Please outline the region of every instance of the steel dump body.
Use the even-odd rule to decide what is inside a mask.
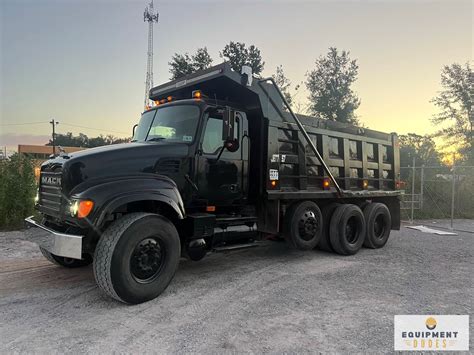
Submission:
[[[249,119],[250,135],[252,141],[251,164],[259,172],[252,181],[259,181],[259,193],[268,193],[268,199],[333,198],[339,197],[333,186],[326,190],[323,186],[323,181],[328,175],[324,170],[321,163],[305,140],[301,131],[290,113],[284,108],[284,104],[273,84],[254,78],[250,87],[244,83],[241,75],[233,71],[227,63],[223,64],[154,88],[150,92],[150,99],[157,100],[168,96],[177,97],[190,97],[193,90],[200,90],[207,96],[206,101],[226,102],[246,111]],[[335,179],[343,190],[342,197],[357,197],[395,196],[400,194],[396,189],[396,182],[399,177],[399,158],[398,139],[396,134],[390,134],[302,115],[297,115]],[[270,170],[275,175],[275,169],[278,173],[278,183],[275,187],[271,185]],[[255,144],[260,145],[260,149],[255,149]]]

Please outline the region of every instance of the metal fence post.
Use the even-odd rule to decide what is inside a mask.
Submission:
[[[455,155],[453,152],[453,157],[452,176],[452,189],[451,208],[451,229],[453,229],[453,223],[455,207],[454,204],[455,206]]]
[[[411,204],[411,223],[413,223],[414,217],[414,205],[415,183],[415,157],[413,157],[412,172],[412,179]]]
[[[420,203],[419,201],[420,207],[420,211],[423,210],[423,206],[424,188],[424,163],[421,167],[421,171],[420,178],[421,182],[420,183]]]

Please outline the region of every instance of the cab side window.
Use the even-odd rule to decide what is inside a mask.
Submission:
[[[202,143],[202,149],[204,154],[218,154],[222,148],[224,144],[222,137],[223,123],[222,118],[217,115],[210,115],[207,121]],[[240,140],[240,119],[237,119],[236,122],[235,139]],[[239,151],[235,152],[230,152],[224,149],[223,156],[232,157],[239,157],[240,155]]]
[[[203,139],[202,147],[203,153],[208,154],[217,154],[220,149],[223,145],[222,136],[223,123],[222,119],[214,117],[209,117],[206,127]]]

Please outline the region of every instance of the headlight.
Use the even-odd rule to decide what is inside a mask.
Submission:
[[[79,201],[72,201],[70,207],[70,213],[72,217],[75,217],[78,211],[79,207]]]
[[[39,203],[39,190],[37,190],[34,200],[35,205]]]

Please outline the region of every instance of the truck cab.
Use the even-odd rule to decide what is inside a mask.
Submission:
[[[47,260],[65,267],[79,267],[93,263],[94,274],[99,287],[110,296],[125,303],[138,303],[156,298],[172,280],[181,256],[198,261],[209,252],[256,245],[255,240],[284,238],[291,247],[306,250],[318,247],[344,255],[354,255],[363,245],[373,248],[384,247],[391,229],[399,228],[399,193],[396,188],[399,171],[397,136],[295,115],[272,79],[254,79],[248,68],[238,73],[224,63],[151,89],[150,94],[153,104],[145,109],[133,131],[131,143],[106,146],[54,157],[42,165],[36,206],[42,219],[30,217],[25,220],[36,232],[33,236]]]
[[[249,156],[248,121],[244,111],[199,98],[175,101],[170,97],[168,102],[154,107],[144,112],[134,133],[132,143],[153,144],[160,141],[160,145],[174,144],[186,146],[187,150],[185,156],[170,156],[160,157],[153,172],[168,176],[177,183],[187,209],[199,211],[204,207],[210,206],[236,213],[247,204],[248,192],[248,181],[246,177],[248,172]],[[224,132],[224,126],[229,124],[225,117],[232,113],[235,117],[234,126],[230,133]],[[223,139],[223,133],[229,136]]]

